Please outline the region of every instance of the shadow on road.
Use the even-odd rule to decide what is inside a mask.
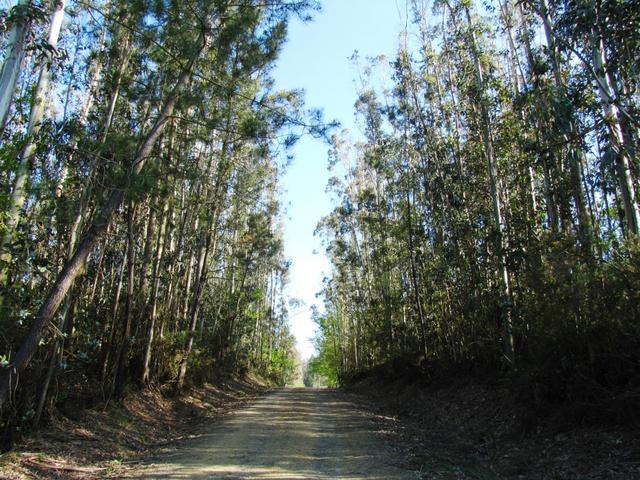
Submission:
[[[399,462],[376,434],[376,425],[369,416],[347,400],[341,392],[324,389],[283,389],[266,396],[254,404],[233,414],[206,434],[181,446],[177,454],[145,467],[134,477],[152,479],[201,479],[210,478],[233,479],[368,479],[372,480],[415,479],[417,474],[398,467]]]

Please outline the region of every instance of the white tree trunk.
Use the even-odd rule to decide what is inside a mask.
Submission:
[[[628,233],[635,235],[640,234],[640,210],[638,205],[635,185],[631,170],[631,161],[626,147],[620,119],[620,112],[614,101],[614,95],[613,81],[610,75],[605,69],[606,59],[603,41],[594,30],[593,39],[593,64],[596,77],[601,104],[608,130],[611,145],[616,155],[616,171],[624,209]]]
[[[18,164],[14,186],[11,196],[7,217],[5,225],[7,230],[0,242],[0,252],[6,260],[11,259],[7,251],[12,240],[27,196],[27,184],[31,171],[31,163],[36,150],[36,138],[39,132],[44,113],[49,90],[49,78],[51,58],[51,51],[47,50],[44,56],[33,101],[29,122],[26,134],[28,141],[18,158]],[[51,18],[48,43],[52,50],[57,46],[63,19],[66,0],[59,0],[56,5]]]
[[[503,347],[505,356],[510,363],[514,362],[515,358],[513,329],[511,313],[512,296],[510,276],[506,260],[505,249],[505,235],[506,227],[503,214],[503,207],[500,196],[500,186],[491,130],[490,116],[485,102],[481,99],[479,105],[481,116],[481,129],[485,156],[487,161],[490,189],[493,205],[493,212],[497,238],[496,245],[500,271],[504,290],[504,302],[510,304],[503,306],[503,317],[502,321],[503,333]],[[477,84],[481,89],[481,95],[485,95],[485,84],[483,68],[478,53],[477,40],[472,28],[473,26],[469,7],[465,6],[465,13],[470,33],[470,51],[474,65]]]
[[[13,25],[8,37],[6,57],[5,55],[0,73],[0,136],[4,130],[14,93],[25,50],[26,33],[28,33],[29,23],[26,19],[22,19]],[[25,8],[28,4],[30,0],[20,0],[15,8]]]

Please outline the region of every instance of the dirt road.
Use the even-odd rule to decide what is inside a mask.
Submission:
[[[363,479],[378,480],[417,479],[417,474],[399,466],[402,462],[376,433],[378,426],[370,414],[357,407],[343,393],[326,390],[302,389],[283,389],[267,395],[251,405],[232,414],[222,422],[212,427],[211,431],[181,446],[174,455],[145,466],[134,474],[133,478],[164,479],[300,479]]]

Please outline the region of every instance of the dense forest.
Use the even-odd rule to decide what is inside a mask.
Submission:
[[[290,382],[297,369],[295,340],[289,328],[286,288],[290,266],[284,251],[281,180],[297,140],[306,134],[329,141],[330,190],[336,206],[317,226],[333,268],[323,286],[324,310],[316,312],[318,353],[304,373],[308,384],[344,385],[377,368],[426,380],[463,374],[498,376],[534,409],[553,402],[572,402],[578,419],[636,420],[640,399],[640,155],[640,9],[634,0],[407,0],[408,17],[395,58],[355,59],[358,95],[354,110],[363,134],[356,140],[305,106],[303,91],[279,91],[271,75],[292,19],[305,22],[320,8],[315,0],[17,0],[0,13],[0,410],[5,444],[18,432],[41,425],[58,408],[79,409],[121,398],[130,390],[158,384],[176,394],[221,374],[255,372],[281,386]]]
[[[407,369],[427,380],[444,372],[499,375],[534,407],[554,402],[575,402],[580,418],[637,419],[640,378],[640,229],[638,153],[640,110],[640,9],[637,2],[624,0],[538,0],[471,2],[464,0],[412,0],[406,28],[394,59],[356,59],[361,76],[355,111],[364,136],[355,142],[347,135],[334,134],[329,161],[335,173],[329,185],[337,207],[318,226],[334,268],[324,286],[325,312],[315,316],[320,328],[319,353],[310,366],[333,384],[347,383],[364,371],[388,366],[397,373]]]
[[[0,400],[5,437],[40,423],[52,406],[66,404],[75,409],[123,396],[129,386],[168,383],[178,393],[186,383],[209,380],[216,372],[254,370],[282,385],[294,371],[294,340],[287,323],[287,305],[283,292],[289,266],[283,252],[279,181],[287,160],[287,150],[303,134],[324,135],[318,112],[306,111],[301,91],[276,91],[269,73],[286,37],[288,19],[306,20],[317,8],[313,1],[205,0],[186,1],[108,0],[21,0],[0,15],[0,43],[3,55],[0,83],[1,147],[0,318]]]

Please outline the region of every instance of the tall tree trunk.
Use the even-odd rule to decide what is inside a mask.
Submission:
[[[191,320],[188,333],[188,337],[180,364],[178,377],[176,383],[176,388],[178,392],[183,388],[187,370],[188,360],[190,354],[193,346],[198,318],[198,314],[200,306],[200,297],[203,285],[206,275],[206,271],[205,267],[211,242],[211,229],[209,226],[207,236],[206,245],[201,247],[199,256],[196,280],[191,305]]]
[[[37,137],[40,130],[49,93],[49,77],[52,58],[52,51],[56,49],[64,15],[65,0],[58,0],[51,18],[50,27],[47,42],[47,46],[42,63],[35,92],[26,134],[27,142],[17,160],[17,167],[13,190],[10,197],[9,206],[5,223],[6,232],[0,240],[0,253],[5,261],[10,261],[11,257],[9,247],[15,237],[16,230],[27,196],[27,184],[31,172],[33,159],[35,154]],[[6,268],[0,276],[0,282],[6,281]]]
[[[596,75],[599,95],[609,134],[611,148],[615,154],[616,172],[624,210],[627,232],[632,235],[640,235],[640,208],[638,204],[637,195],[631,167],[632,163],[625,142],[619,109],[614,102],[615,92],[611,76],[606,69],[606,56],[603,42],[596,29],[594,29],[592,43],[593,62]]]
[[[30,0],[19,0],[18,4],[13,9],[20,12],[8,35],[6,56],[3,61],[0,73],[0,138],[2,137],[10,109],[12,100],[15,92],[18,78],[26,48],[26,39],[30,26],[29,16],[25,14],[27,9],[31,7]]]
[[[64,335],[67,330],[71,331],[72,329],[66,326],[72,322],[74,303],[67,303],[64,307],[53,344],[50,361],[48,365],[47,372],[41,390],[38,403],[35,412],[33,422],[33,427],[36,428],[39,426],[46,402],[51,382],[55,376],[56,370],[61,362],[65,340]]]
[[[78,123],[81,128],[85,127],[86,123],[97,93],[98,85],[102,71],[102,64],[97,56],[92,58],[88,68],[89,84],[84,98],[78,119]],[[55,187],[55,195],[58,199],[62,196],[65,183],[69,174],[69,166],[72,162],[80,139],[78,134],[73,139],[69,147],[70,154],[63,163],[62,168]],[[104,47],[106,35],[106,27],[102,29],[97,50],[98,52]],[[69,91],[73,83],[70,81]]]
[[[496,254],[501,272],[503,292],[503,305],[501,306],[504,355],[511,364],[515,361],[513,330],[511,313],[512,297],[510,277],[507,265],[504,244],[505,227],[500,197],[498,173],[494,153],[493,142],[490,129],[490,119],[485,99],[481,98],[478,103],[481,115],[481,129],[484,151],[488,167],[490,190],[493,204],[494,226],[496,234]],[[469,7],[465,3],[464,10],[468,25],[470,37],[470,52],[474,63],[476,80],[482,97],[486,96],[486,88],[483,69],[479,56],[477,42],[474,31]]]
[[[122,336],[116,358],[116,372],[113,390],[116,396],[120,396],[124,389],[127,380],[125,376],[129,351],[134,303],[135,262],[135,244],[134,227],[135,205],[131,203],[127,217],[128,246],[127,261],[128,278],[127,283],[127,292]]]
[[[101,373],[101,379],[104,385],[107,379],[108,370],[112,359],[117,349],[116,345],[117,333],[117,322],[122,289],[124,282],[124,274],[127,264],[126,260],[129,255],[129,245],[127,242],[127,247],[124,253],[124,257],[120,266],[115,293],[113,304],[110,314],[111,319],[108,337],[106,336],[107,328],[104,329],[102,350]]]
[[[420,295],[415,258],[415,252],[413,235],[412,211],[409,190],[407,187],[406,194],[407,226],[409,250],[410,261],[411,279],[415,305],[418,315],[420,330],[422,353],[426,362],[428,352],[426,334],[426,322],[422,302]]]
[[[153,274],[153,284],[148,304],[149,306],[149,317],[147,321],[147,330],[145,340],[142,380],[143,383],[149,383],[151,378],[151,371],[150,369],[154,343],[157,313],[158,296],[160,285],[160,272],[163,264],[166,227],[168,222],[168,210],[169,206],[168,201],[165,204],[162,216],[161,226],[158,233],[156,252],[156,256]]]
[[[568,127],[562,134],[568,148],[568,161],[570,168],[571,193],[575,204],[578,223],[578,235],[581,243],[588,255],[591,256],[591,223],[587,214],[585,204],[585,195],[582,184],[584,157],[584,152],[581,145],[576,145],[579,134],[573,112],[571,113],[567,123]],[[553,34],[551,22],[548,15],[548,7],[547,0],[543,0],[541,14],[543,22],[544,30],[553,72],[554,84],[563,95],[567,95],[567,88],[562,76],[555,39]],[[532,55],[529,54],[529,62],[533,61]],[[565,115],[565,111],[560,114]]]

